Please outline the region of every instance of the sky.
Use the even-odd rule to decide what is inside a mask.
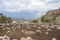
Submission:
[[[40,18],[41,16],[46,14],[46,12],[48,12],[50,10],[58,9],[60,6],[60,0],[0,0],[0,13],[2,13],[7,16],[14,18],[24,18],[29,19]]]

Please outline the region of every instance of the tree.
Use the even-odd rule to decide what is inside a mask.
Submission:
[[[11,23],[12,21],[13,20],[9,17],[4,16],[1,12],[0,17],[0,23]]]

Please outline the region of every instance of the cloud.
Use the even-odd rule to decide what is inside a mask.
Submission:
[[[16,12],[17,11],[30,10],[41,10],[39,9],[45,10],[51,8],[55,6],[56,2],[60,0],[55,1],[53,0],[42,0],[44,1],[40,0],[3,0],[3,2],[1,3],[3,10],[11,11]],[[55,3],[51,3],[51,2],[55,2]],[[59,2],[57,5],[60,4]],[[50,3],[49,4],[49,2],[50,2]]]
[[[2,4],[1,4],[3,9],[9,11],[15,11],[16,13],[16,11],[29,10],[37,10],[44,9],[46,4],[45,5],[45,0],[44,2],[40,0],[10,0],[6,1],[8,0],[3,0]]]
[[[60,7],[60,0],[1,0],[3,1],[0,0],[0,9],[6,11],[13,12],[17,12],[24,11],[28,10],[33,12],[34,11],[38,11],[35,15],[39,16],[45,12],[47,12],[49,10],[55,9],[59,7]]]

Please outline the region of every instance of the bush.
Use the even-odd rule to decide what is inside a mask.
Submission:
[[[56,18],[56,23],[60,23],[60,16],[59,16],[57,17]]]
[[[32,20],[32,23],[38,23],[38,20]]]

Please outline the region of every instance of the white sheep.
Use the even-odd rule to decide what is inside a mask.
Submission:
[[[26,40],[33,40],[31,37],[27,37]]]
[[[24,37],[22,37],[21,40],[26,40],[26,38]]]
[[[52,40],[56,40],[56,38],[52,38]]]

